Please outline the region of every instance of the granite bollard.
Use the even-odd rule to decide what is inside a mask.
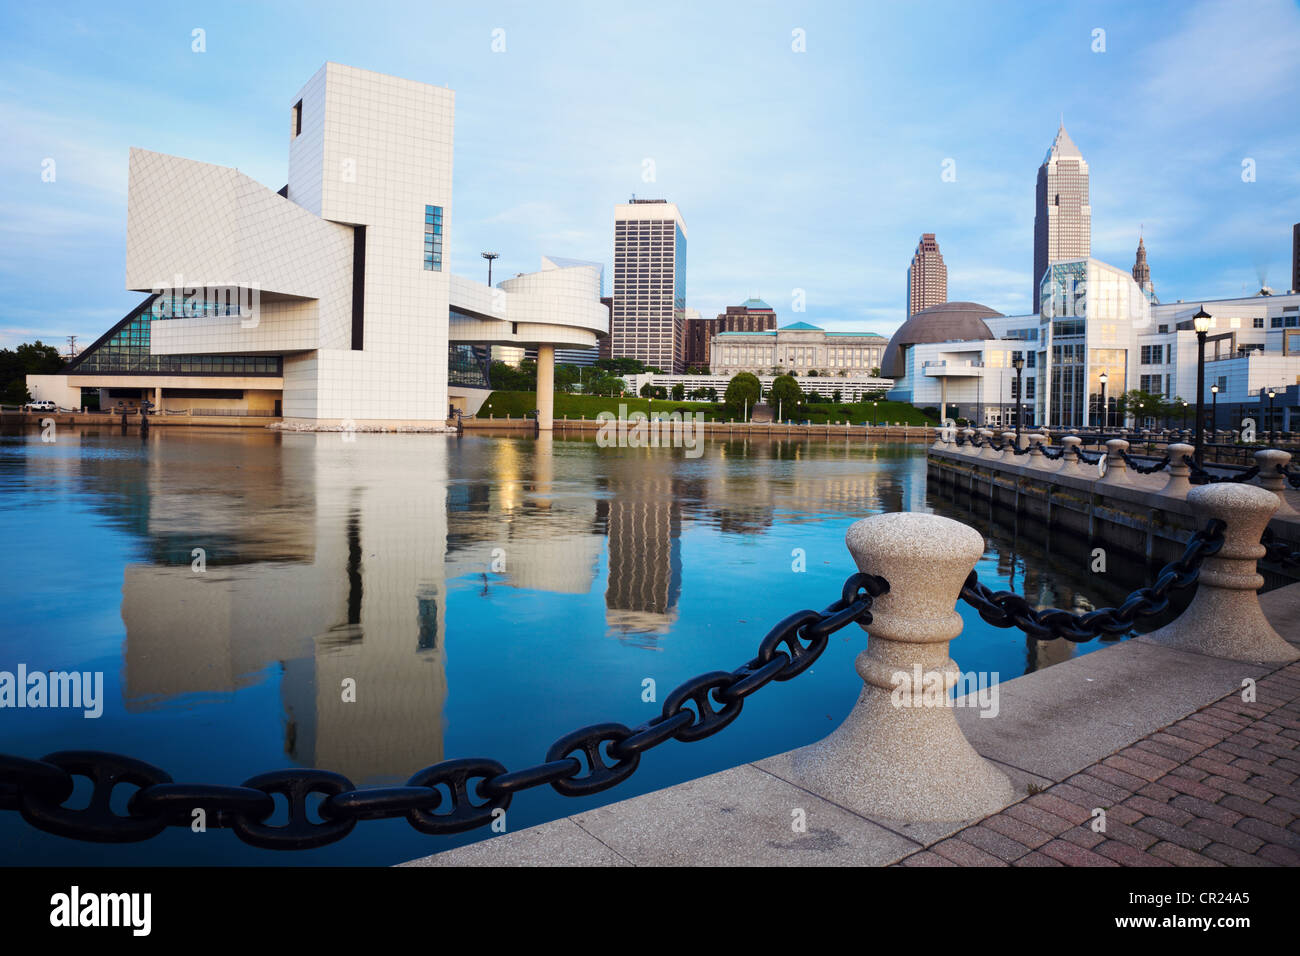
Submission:
[[[1291,455],[1284,451],[1269,449],[1255,452],[1254,457],[1259,467],[1259,481],[1261,486],[1276,495],[1279,503],[1277,515],[1295,516],[1297,512],[1286,499],[1285,492],[1287,484],[1285,475],[1279,471],[1279,467],[1284,467],[1291,461]]]
[[[1219,483],[1194,487],[1186,497],[1197,513],[1226,522],[1225,543],[1215,556],[1204,558],[1193,600],[1176,620],[1148,635],[1148,639],[1170,647],[1233,660],[1264,662],[1287,662],[1300,660],[1300,653],[1276,632],[1264,615],[1256,594],[1264,582],[1255,564],[1266,552],[1259,539],[1277,508],[1277,496],[1262,487],[1238,483]]]
[[[856,668],[865,685],[853,710],[840,727],[827,737],[790,755],[795,783],[856,812],[905,821],[955,821],[981,817],[1011,803],[1016,798],[1011,783],[1001,771],[976,753],[959,728],[949,691],[960,681],[960,671],[949,655],[949,642],[961,632],[962,620],[955,608],[962,584],[985,548],[983,539],[973,528],[937,515],[901,512],[873,516],[854,523],[845,538],[860,571],[886,577],[891,590],[875,600],[866,649],[857,657]]]
[[[1111,485],[1131,485],[1132,481],[1128,474],[1127,464],[1122,456],[1129,448],[1129,441],[1122,439],[1111,439],[1106,442],[1107,450],[1105,473],[1100,479],[1101,483]]]
[[[1076,477],[1092,477],[1084,472],[1085,467],[1076,454],[1076,449],[1082,444],[1082,439],[1075,434],[1068,434],[1061,439],[1062,449],[1062,454],[1059,472],[1065,475]]]
[[[1161,490],[1161,494],[1184,499],[1193,487],[1189,481],[1191,469],[1184,459],[1191,456],[1195,450],[1193,446],[1179,443],[1168,445],[1167,452],[1171,461],[1168,467],[1169,478]]]

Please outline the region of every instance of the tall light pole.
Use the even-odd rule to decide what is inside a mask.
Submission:
[[[1101,389],[1100,397],[1101,399],[1101,410],[1102,416],[1101,423],[1101,427],[1103,434],[1109,425],[1108,407],[1106,403],[1106,388],[1108,380],[1108,372],[1104,369],[1099,378]]]
[[[873,424],[878,426],[878,401],[873,401]]]
[[[1269,400],[1269,444],[1275,444],[1274,431],[1274,400],[1276,396],[1276,390],[1272,387],[1268,387],[1267,392]]]
[[[480,256],[488,261],[488,285],[491,286],[492,282],[492,261],[499,257],[499,254],[494,252],[482,252]]]
[[[1023,414],[1022,408],[1023,402],[1022,378],[1025,361],[1023,356],[1013,359],[1013,366],[1016,371],[1016,400],[1017,410],[1016,433],[1016,447],[1021,448],[1021,429]]]
[[[1194,459],[1198,465],[1202,463],[1204,426],[1203,405],[1205,386],[1205,349],[1206,339],[1212,316],[1204,310],[1203,305],[1193,317],[1193,325],[1197,339],[1197,382],[1194,454]]]
[[[1210,430],[1212,434],[1217,433],[1217,396],[1219,392],[1219,385],[1216,383],[1211,386],[1212,400],[1212,410]]]

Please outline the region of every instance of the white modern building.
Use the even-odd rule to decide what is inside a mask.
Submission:
[[[1132,408],[1121,422],[1116,400],[1134,388],[1196,407],[1197,341],[1191,318],[1203,308],[1208,315],[1204,408],[1216,409],[1219,428],[1237,427],[1242,415],[1257,416],[1267,408],[1267,388],[1284,395],[1300,381],[1300,294],[1260,295],[1229,299],[1158,302],[1125,271],[1091,258],[1053,263],[1042,277],[1040,315],[1005,316],[975,303],[947,303],[917,313],[895,333],[885,354],[882,375],[898,378],[889,398],[939,408],[945,417],[962,418],[995,428],[1014,426],[1018,406],[1016,359],[1022,360],[1023,408],[1025,423],[1075,426],[1155,423]],[[1275,405],[1276,428],[1285,428],[1290,416],[1285,400]]]
[[[262,412],[309,425],[436,426],[446,422],[450,403],[472,404],[464,394],[476,365],[483,374],[489,346],[538,347],[541,425],[549,427],[554,347],[593,349],[607,328],[598,267],[545,258],[540,272],[504,280],[495,288],[450,275],[454,93],[448,89],[327,62],[290,101],[288,184],[277,193],[236,170],[135,148],[129,164],[126,287],[150,296],[59,375],[29,377],[30,391],[67,407],[80,407],[84,389],[101,389],[101,404],[149,399],[166,412],[194,407]],[[455,368],[460,385],[450,386],[448,366]]]

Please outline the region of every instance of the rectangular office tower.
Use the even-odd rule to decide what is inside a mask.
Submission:
[[[616,206],[614,276],[611,325],[612,357],[631,357],[669,373],[686,371],[685,308],[686,227],[676,205],[663,200],[634,200]]]
[[[922,234],[907,274],[908,296],[907,318],[929,307],[947,302],[947,284],[948,272],[934,234]]]
[[[1040,312],[1040,289],[1049,265],[1054,262],[1089,258],[1091,254],[1090,241],[1091,209],[1089,195],[1089,167],[1062,124],[1037,173],[1034,234],[1033,311]]]

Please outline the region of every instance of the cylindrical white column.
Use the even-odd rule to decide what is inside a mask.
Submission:
[[[553,429],[554,387],[554,364],[555,350],[553,345],[539,345],[537,359],[537,393],[538,429],[548,431]]]

